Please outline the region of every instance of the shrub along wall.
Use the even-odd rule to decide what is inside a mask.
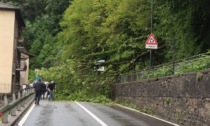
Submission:
[[[195,73],[191,73],[183,75],[163,78],[156,79],[137,82],[123,83],[113,85],[113,95],[116,100],[124,102],[126,101],[130,103],[135,104],[139,110],[143,110],[147,112],[151,112],[152,114],[157,116],[184,126],[205,126],[210,125],[210,70],[204,71]]]

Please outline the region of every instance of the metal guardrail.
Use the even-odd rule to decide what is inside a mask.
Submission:
[[[141,80],[150,79],[161,77],[165,77],[168,76],[181,74],[189,72],[195,72],[193,71],[199,70],[206,69],[210,68],[210,57],[209,53],[203,53],[205,54],[201,54],[187,58],[181,60],[168,63],[155,66],[150,70],[149,69],[140,71],[136,71],[119,75],[118,81],[119,83],[123,83],[137,81]],[[198,63],[202,64],[201,66],[197,66],[194,64]],[[186,68],[191,68],[191,71],[190,71]],[[193,68],[194,67],[196,68]],[[201,68],[198,68],[199,67]]]
[[[12,100],[9,104],[8,99],[8,97],[11,97],[11,95],[4,95],[4,106],[0,108],[0,113],[4,115],[1,117],[0,118],[0,126],[9,126],[14,125],[27,108],[29,107],[34,100],[34,89],[32,88],[27,88],[29,89],[25,89],[20,92],[20,91],[16,94],[13,93],[12,96]],[[17,99],[16,97],[17,95]]]

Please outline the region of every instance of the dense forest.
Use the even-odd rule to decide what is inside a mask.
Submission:
[[[145,48],[145,43],[151,32],[151,14],[153,21],[153,32],[158,42],[158,49],[152,51],[152,64],[156,65],[202,53],[207,52],[210,47],[210,8],[210,0],[1,0],[3,2],[20,7],[26,23],[26,27],[23,34],[25,41],[25,46],[29,52],[36,56],[30,60],[30,65],[31,71],[30,75],[32,82],[34,78],[34,69],[38,68],[42,70],[38,74],[46,80],[50,80],[54,79],[57,83],[57,97],[60,99],[76,99],[74,98],[86,99],[96,95],[102,95],[109,96],[111,91],[109,88],[116,80],[119,74],[133,71],[138,71],[149,67],[149,50]],[[106,60],[102,65],[106,67],[104,72],[97,72],[95,68],[98,60]]]

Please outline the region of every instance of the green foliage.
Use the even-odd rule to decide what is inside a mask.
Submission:
[[[43,78],[44,81],[49,81],[54,80],[56,83],[56,88],[55,92],[57,101],[58,100],[77,100],[81,101],[102,102],[106,102],[110,101],[104,96],[108,97],[110,93],[110,87],[107,83],[111,82],[110,78],[106,78],[102,75],[98,76],[93,71],[88,74],[84,75],[79,74],[77,68],[77,66],[74,66],[75,62],[76,61],[71,60],[67,60],[65,64],[56,67],[52,67],[48,69],[43,68],[38,72],[38,76]]]
[[[196,80],[199,81],[202,77],[203,76],[199,71],[203,70],[208,69],[210,68],[210,56],[208,55],[201,55],[200,57],[190,60],[184,60],[181,62],[175,64],[164,65],[160,66],[153,70],[149,70],[141,71],[141,76],[137,79],[140,80],[154,78],[164,77],[166,76],[183,74],[190,72],[197,72],[197,75]],[[173,68],[173,65],[174,65],[175,68]]]
[[[192,61],[192,62],[187,61],[187,62],[185,61],[180,63],[176,72],[174,73],[177,74],[181,74],[189,72],[191,72],[195,71],[195,72],[209,68],[210,68],[210,58],[209,56],[206,56],[202,57]]]
[[[26,20],[26,27],[23,33],[25,40],[25,45],[28,51],[36,56],[30,60],[30,81],[34,78],[33,68],[42,68],[39,74],[46,80],[56,80],[57,84],[56,94],[59,99],[75,99],[86,100],[99,95],[109,96],[111,90],[110,85],[116,82],[117,75],[127,72],[149,68],[149,53],[145,48],[145,42],[150,32],[151,1],[145,0],[63,0],[7,0],[10,4],[20,6],[23,16]],[[154,2],[153,31],[158,41],[158,47],[160,48],[152,53],[153,59],[152,65],[161,64],[173,60],[182,59],[202,52],[206,52],[210,47],[209,23],[210,19],[209,0],[197,1],[181,0],[159,0]],[[188,63],[180,63],[176,69],[176,74],[180,74],[191,71],[197,71],[210,67],[208,55],[206,58],[202,58],[197,61]],[[166,66],[156,69],[151,72],[145,71],[143,78],[165,76],[173,74],[172,67]],[[93,71],[96,61],[103,59],[106,61],[103,65],[105,66],[105,72],[101,72],[100,75]]]
[[[203,77],[203,73],[199,72],[197,72],[196,77],[196,82],[199,82]]]
[[[35,57],[30,61],[31,68],[39,68],[43,67],[48,68],[53,65],[53,63],[56,57],[55,56],[57,52],[56,42],[54,37],[52,35],[53,31],[47,24],[53,25],[53,21],[49,20],[52,18],[46,15],[44,16],[39,18],[32,24],[29,22],[26,23],[28,32],[23,33],[25,34],[23,35],[26,36],[26,42],[30,43],[32,44],[27,45],[27,47],[30,51],[31,53],[35,55]],[[32,36],[34,37],[31,37]]]
[[[34,70],[29,70],[29,82],[33,82],[35,80],[36,74]]]
[[[111,101],[104,96],[107,95],[105,91],[105,94],[104,91],[108,89],[99,90],[103,95],[100,95],[100,92],[96,91],[94,87],[95,87],[97,82],[91,82],[93,81],[92,79],[88,79],[80,78],[80,76],[77,76],[72,67],[68,65],[62,65],[64,66],[50,68],[47,70],[48,69],[43,69],[39,72],[39,76],[43,78],[45,79],[43,80],[55,80],[56,82],[56,87],[55,96],[57,100],[68,100],[87,101],[101,103],[108,102]],[[102,85],[101,89],[103,87]]]
[[[152,70],[149,76],[152,77],[156,78],[159,77],[163,77],[175,74],[173,72],[173,66],[164,66],[162,67],[161,67],[157,69],[156,68],[153,72]]]
[[[141,109],[141,112],[149,114],[152,114],[151,110],[149,110],[149,108],[145,106]]]
[[[92,102],[97,103],[110,103],[111,101],[111,100],[102,95],[98,95],[94,97],[94,96],[87,95],[85,94],[81,91],[76,93],[66,95],[60,94],[56,94],[56,96],[55,96],[57,100],[63,100],[78,101]]]

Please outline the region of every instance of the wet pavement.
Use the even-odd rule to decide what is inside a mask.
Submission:
[[[143,119],[136,118],[136,114],[135,116],[122,111],[118,109],[100,104],[91,103],[85,102],[62,102],[42,100],[38,106],[32,105],[32,107],[31,111],[25,121],[21,120],[22,123],[19,123],[19,126],[174,126],[171,124],[169,124],[165,122],[142,115]]]

